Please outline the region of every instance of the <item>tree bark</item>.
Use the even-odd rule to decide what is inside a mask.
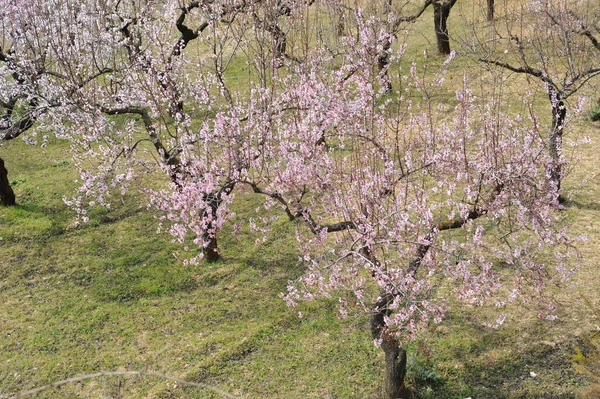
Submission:
[[[451,9],[457,0],[451,0],[449,1],[445,0],[443,1],[437,1],[433,3],[434,9],[434,25],[438,49],[438,53],[442,55],[449,55],[451,52],[447,22]]]
[[[562,162],[561,158],[562,154],[562,140],[564,127],[566,120],[566,106],[559,92],[558,94],[553,90],[549,90],[549,95],[552,106],[552,127],[548,142],[549,151],[551,158],[551,164],[549,167],[548,173],[553,184],[555,184],[560,199],[560,194],[562,175]]]
[[[279,17],[284,16],[291,16],[291,9],[286,1],[278,0],[274,7],[269,14],[264,16],[262,20],[255,12],[253,15],[255,20],[258,24],[263,26],[266,31],[271,35],[273,42],[273,63],[275,68],[279,68],[283,66],[285,58],[287,57],[287,34],[280,28],[278,21]]]
[[[0,158],[0,205],[5,206],[12,206],[16,205],[16,200],[14,192],[11,187],[8,178],[8,172],[4,165],[4,161]]]
[[[385,355],[385,364],[384,399],[408,399],[409,396],[404,384],[404,379],[406,374],[407,362],[407,355],[405,350],[401,348],[396,340],[390,340],[384,338],[381,346]]]
[[[381,341],[381,348],[384,352],[385,358],[384,399],[408,399],[409,397],[404,382],[407,369],[407,355],[405,350],[400,347],[399,343],[386,329],[385,318],[390,312],[386,306],[393,300],[392,294],[383,294],[376,303],[374,313],[371,318],[371,330],[373,338]]]
[[[493,21],[494,19],[494,8],[495,10],[494,4],[494,0],[487,0],[487,20],[489,21]]]
[[[203,252],[204,258],[207,262],[212,263],[217,261],[220,259],[220,255],[218,249],[217,239],[216,235],[211,237],[207,235],[205,239],[209,244],[203,248]]]
[[[389,62],[389,54],[391,47],[391,41],[387,38],[382,45],[382,49],[379,54],[377,60],[379,75],[382,84],[385,89],[385,92],[388,93],[392,92],[392,86],[391,81],[388,74]]]

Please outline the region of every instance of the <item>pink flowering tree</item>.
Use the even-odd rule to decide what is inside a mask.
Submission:
[[[65,201],[75,208],[85,221],[88,207],[98,204],[109,207],[112,192],[124,193],[138,175],[152,172],[157,184],[145,188],[166,227],[176,240],[183,242],[191,236],[194,244],[202,249],[199,256],[211,261],[218,259],[217,231],[231,215],[228,209],[240,172],[248,169],[249,160],[257,155],[248,147],[258,143],[251,135],[265,108],[258,95],[263,89],[285,48],[271,45],[272,35],[259,16],[266,15],[275,2],[269,1],[167,1],[160,4],[107,1],[102,3],[65,0],[54,0],[38,4],[21,0],[3,0],[7,5],[2,15],[10,32],[10,49],[2,51],[0,61],[6,63],[4,84],[10,87],[9,95],[1,103],[7,114],[3,121],[4,138],[12,138],[37,122],[37,131],[46,131],[72,142],[72,154],[81,173],[79,195]],[[226,75],[227,67],[244,56],[251,72],[258,76],[255,82],[232,92]],[[25,102],[26,115],[24,121],[16,117],[16,100]],[[279,2],[282,15],[291,15],[295,2]],[[156,170],[168,178],[169,188],[162,188]],[[250,44],[260,50],[249,51]],[[309,4],[298,2],[303,8]]]
[[[347,52],[337,69],[328,68],[328,58],[318,54],[280,82],[286,89],[273,104],[270,129],[263,145],[264,169],[247,175],[243,182],[266,198],[266,208],[280,207],[289,219],[303,221],[306,228],[298,228],[297,237],[306,272],[300,279],[290,282],[284,298],[289,305],[322,297],[339,297],[341,315],[353,314],[357,310],[369,314],[373,339],[386,355],[385,398],[407,398],[404,378],[406,371],[406,346],[432,324],[441,322],[452,301],[444,299],[450,293],[472,306],[492,305],[499,308],[497,319],[488,322],[488,326],[503,324],[506,306],[516,300],[535,300],[544,305],[543,317],[553,318],[551,304],[544,293],[549,284],[562,284],[572,272],[567,263],[573,241],[557,218],[556,186],[547,182],[544,167],[550,157],[533,115],[509,117],[498,112],[498,103],[484,103],[470,90],[467,78],[455,97],[457,106],[450,107],[433,103],[432,94],[441,90],[444,70],[434,82],[419,75],[416,64],[396,81],[401,88],[391,100],[377,68],[378,41],[367,21],[358,21],[361,33],[358,39],[347,38]]]
[[[52,90],[43,89],[37,90],[42,85],[45,66],[44,53],[31,42],[32,37],[31,33],[35,28],[35,14],[32,2],[22,2],[3,0],[0,4],[0,24],[2,28],[0,32],[0,147],[5,142],[20,137],[31,143],[37,143],[36,135],[31,129],[46,107],[48,103],[43,99],[50,94]],[[0,157],[0,205],[7,206],[16,205],[15,195],[9,183],[8,174],[4,162]]]
[[[600,29],[598,22],[600,7],[596,1],[557,1],[535,0],[504,11],[510,16],[505,23],[494,26],[494,39],[485,38],[483,31],[476,26],[473,30],[473,37],[479,38],[477,50],[480,55],[480,61],[490,66],[499,67],[511,72],[528,76],[544,88],[549,102],[552,120],[547,137],[547,146],[551,156],[547,168],[548,179],[560,189],[565,172],[565,160],[562,153],[563,135],[569,119],[569,102],[589,81],[600,75]],[[570,106],[571,110],[576,112],[581,110],[581,104],[576,100]]]
[[[320,297],[338,296],[343,315],[357,311],[369,313],[373,340],[384,350],[386,361],[385,398],[405,398],[406,346],[432,323],[440,322],[451,302],[443,299],[451,292],[472,306],[491,305],[501,308],[518,299],[538,300],[547,305],[545,287],[564,282],[571,272],[567,265],[572,241],[557,217],[557,185],[549,183],[544,168],[552,159],[534,115],[504,116],[495,102],[485,103],[471,90],[468,79],[455,94],[454,106],[435,104],[433,93],[443,89],[444,70],[431,81],[414,66],[393,79],[395,93],[389,94],[391,74],[383,75],[379,66],[383,49],[393,63],[403,52],[392,52],[394,36],[387,19],[351,12],[357,34],[334,38],[312,27],[307,8],[312,1],[264,2],[267,6],[287,7],[278,26],[285,36],[274,35],[265,18],[273,10],[261,9],[262,1],[169,1],[142,4],[108,0],[102,3],[68,0],[54,0],[36,4],[22,0],[2,0],[22,7],[12,8],[24,20],[21,38],[28,45],[11,59],[44,62],[36,69],[40,84],[30,84],[34,106],[44,105],[40,127],[71,141],[82,179],[79,195],[67,201],[85,217],[86,207],[96,204],[110,206],[110,192],[126,190],[139,174],[152,170],[154,179],[143,187],[163,224],[172,236],[209,260],[218,259],[217,232],[232,215],[229,206],[241,186],[265,197],[264,221],[268,222],[279,207],[288,219],[303,222],[296,235],[307,273],[290,284],[284,298],[290,305]],[[228,66],[242,58],[253,74],[239,90],[232,90]],[[501,309],[493,324],[501,324],[505,317]],[[307,32],[303,40],[293,32]]]

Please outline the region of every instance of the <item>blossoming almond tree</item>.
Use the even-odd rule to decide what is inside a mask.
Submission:
[[[373,338],[386,354],[386,398],[405,398],[406,346],[433,322],[440,322],[451,303],[443,298],[450,290],[470,305],[503,305],[522,297],[545,301],[544,290],[551,283],[562,283],[571,273],[566,264],[572,241],[556,217],[557,187],[546,179],[544,168],[550,158],[534,119],[502,116],[494,103],[483,104],[469,88],[468,79],[456,94],[456,107],[434,105],[431,94],[442,84],[444,72],[431,84],[414,67],[393,82],[397,92],[391,96],[378,68],[382,37],[394,40],[383,21],[354,12],[358,35],[339,38],[335,50],[316,34],[304,42],[303,57],[280,68],[281,56],[270,32],[252,16],[261,1],[221,1],[137,3],[54,0],[41,4],[12,0],[34,13],[37,23],[25,22],[20,36],[36,50],[19,54],[26,61],[42,60],[40,85],[33,85],[36,102],[44,105],[44,125],[71,140],[82,176],[81,196],[69,201],[83,213],[84,202],[108,203],[108,193],[118,187],[125,189],[140,171],[157,164],[171,183],[168,189],[151,183],[145,188],[174,239],[196,245],[209,260],[217,258],[216,232],[231,215],[228,207],[240,185],[266,197],[267,220],[278,206],[289,219],[304,222],[296,234],[307,273],[289,285],[285,300],[291,305],[321,296],[339,296],[344,315],[356,308],[370,315]],[[225,70],[243,52],[248,66],[256,66],[258,78],[241,91],[231,91]],[[287,29],[309,32],[310,18],[293,18],[312,2],[288,2]],[[285,60],[292,60],[293,42],[286,39]]]
[[[3,0],[0,4],[0,21],[2,28],[0,32],[0,147],[3,142],[21,137],[31,143],[36,142],[35,133],[27,135],[42,112],[44,105],[42,100],[36,91],[36,87],[41,83],[43,75],[43,54],[37,53],[34,46],[28,40],[26,32],[31,30],[33,20],[30,5],[26,3],[22,4]],[[4,162],[0,157],[0,205],[16,205],[15,195],[9,183],[8,174]],[[36,53],[36,57],[25,57],[23,52]]]
[[[259,43],[262,30],[267,29],[252,16],[265,14],[259,8],[273,6],[272,1],[219,1],[143,3],[114,1],[90,2],[55,0],[39,4],[18,0],[4,0],[8,7],[3,15],[13,43],[9,54],[0,60],[14,64],[33,66],[23,74],[30,80],[15,77],[15,67],[7,71],[13,75],[5,80],[14,86],[20,84],[30,90],[17,93],[40,112],[29,112],[28,127],[35,121],[31,115],[44,115],[38,127],[73,142],[73,155],[81,174],[80,195],[67,201],[85,218],[86,208],[95,204],[109,206],[110,193],[118,187],[123,193],[139,172],[160,167],[172,183],[168,190],[146,188],[154,205],[165,214],[162,219],[169,222],[170,232],[181,242],[191,234],[195,243],[203,249],[200,255],[211,261],[219,257],[215,233],[228,217],[226,206],[231,200],[239,171],[246,168],[246,156],[253,156],[245,143],[247,131],[252,131],[259,104],[248,102],[250,89],[244,86],[238,94],[230,92],[225,75],[226,68],[239,57],[248,42]],[[266,82],[272,62],[267,57],[279,58],[268,51],[255,51],[259,59],[249,65],[259,65],[262,82]]]
[[[443,299],[452,290],[458,299],[475,306],[488,305],[503,307],[517,298],[540,301],[552,309],[543,292],[550,283],[562,284],[572,272],[565,262],[571,251],[572,240],[557,218],[556,187],[546,179],[544,166],[550,156],[535,124],[526,117],[512,118],[499,114],[496,103],[484,104],[470,91],[467,79],[457,94],[451,120],[442,120],[430,96],[444,78],[430,86],[415,67],[397,82],[402,88],[395,99],[386,99],[386,89],[377,70],[378,41],[365,20],[358,40],[348,39],[350,50],[339,69],[327,68],[327,59],[318,56],[295,70],[295,74],[281,82],[287,88],[281,97],[279,112],[272,112],[270,140],[264,142],[264,153],[268,155],[269,167],[245,180],[256,192],[266,196],[268,208],[281,207],[289,218],[302,220],[308,229],[298,229],[297,238],[307,270],[301,278],[290,282],[284,299],[292,306],[301,301],[338,295],[343,316],[355,308],[370,314],[371,331],[376,344],[384,350],[386,362],[385,398],[405,398],[406,353],[404,348],[432,323],[441,321],[451,301]],[[502,312],[491,325],[503,323],[505,316]]]
[[[556,186],[547,182],[544,167],[550,156],[534,121],[501,116],[494,104],[482,105],[470,90],[468,80],[457,93],[453,120],[440,120],[430,93],[442,83],[444,72],[431,88],[415,69],[395,83],[402,91],[389,99],[376,64],[380,53],[380,22],[356,13],[359,36],[344,38],[336,56],[320,45],[305,54],[304,62],[288,66],[285,73],[262,80],[244,98],[228,92],[218,68],[201,79],[197,74],[182,81],[175,78],[186,75],[188,65],[152,55],[153,62],[143,62],[140,74],[124,73],[125,85],[111,98],[101,86],[85,96],[114,105],[97,107],[81,114],[101,132],[114,130],[114,122],[105,115],[127,113],[114,110],[116,101],[148,101],[149,116],[168,118],[172,122],[161,126],[175,138],[172,149],[158,150],[168,173],[176,177],[171,189],[153,193],[155,204],[166,213],[164,219],[171,222],[170,231],[179,241],[186,241],[191,233],[193,243],[203,248],[223,222],[235,187],[244,185],[265,196],[267,208],[281,207],[289,218],[303,221],[308,230],[299,230],[298,238],[307,274],[290,285],[284,299],[291,304],[321,296],[339,295],[343,313],[357,308],[371,315],[371,332],[386,355],[386,398],[405,397],[406,345],[433,322],[440,322],[448,305],[440,292],[452,288],[458,298],[471,304],[504,306],[520,297],[545,301],[544,290],[548,284],[564,282],[572,271],[565,265],[572,241],[556,218]],[[113,160],[118,152],[137,148],[136,131],[131,132],[93,149]],[[193,104],[179,117],[180,101],[193,97]],[[211,119],[194,122],[194,116],[213,112]],[[177,154],[177,163],[170,166],[164,154]],[[161,71],[148,81],[145,69]],[[129,98],[138,81],[148,82]],[[143,113],[141,117],[146,129],[162,125],[145,122]],[[168,77],[181,84],[166,87]],[[151,48],[167,48],[158,41]],[[227,101],[214,99],[215,91]],[[131,144],[110,147],[112,142]],[[91,180],[90,187],[104,187]],[[551,264],[543,261],[554,254]]]
[[[488,65],[503,68],[507,71],[528,76],[543,86],[550,104],[552,120],[547,137],[547,145],[551,155],[547,168],[548,177],[560,190],[563,177],[565,173],[562,146],[564,129],[568,121],[568,100],[591,80],[600,75],[600,28],[598,24],[600,9],[597,2],[584,0],[580,1],[559,1],[537,0],[528,2],[509,8],[509,4],[505,5],[510,16],[504,24],[495,24],[494,33],[500,35],[492,40],[485,40],[479,28],[474,28],[473,37],[477,39],[480,61]],[[572,109],[579,110],[580,104],[571,104]]]

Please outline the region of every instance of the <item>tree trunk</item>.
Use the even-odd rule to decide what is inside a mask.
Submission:
[[[390,79],[388,74],[388,70],[390,62],[390,57],[389,57],[391,46],[391,39],[386,37],[381,44],[381,49],[378,55],[377,59],[377,63],[379,75],[382,84],[385,89],[385,92],[388,93],[392,91],[392,87]],[[391,12],[392,0],[388,0],[384,2],[384,8],[383,13],[385,18],[388,19]],[[387,30],[393,32],[396,28],[388,25]]]
[[[216,235],[211,237],[207,235],[204,239],[208,242],[208,246],[203,247],[203,254],[206,261],[210,263],[218,261],[220,259],[220,255],[218,250],[217,239]]]
[[[449,35],[447,26],[447,22],[450,12],[450,11],[456,0],[450,1],[438,1],[433,3],[434,9],[434,25],[438,49],[438,53],[442,55],[449,55],[451,51],[450,46]]]
[[[4,165],[4,161],[0,158],[0,205],[5,206],[12,206],[16,205],[16,200],[14,192],[11,187],[8,178],[8,172]]]
[[[493,21],[494,19],[494,0],[487,0],[487,20],[489,21]]]
[[[286,56],[287,44],[287,35],[280,27],[278,23],[279,16],[291,16],[291,9],[285,1],[278,0],[275,8],[270,16],[266,17],[265,24],[265,28],[271,35],[274,42],[273,47],[273,61],[276,68],[282,67]]]
[[[373,338],[381,341],[381,347],[384,352],[385,358],[385,362],[384,399],[408,399],[408,392],[404,384],[404,380],[407,368],[407,356],[406,351],[399,346],[399,342],[391,335],[386,331],[385,318],[390,312],[386,306],[393,300],[392,294],[384,294],[379,299],[375,305],[375,311],[371,318],[371,330]]]
[[[287,36],[276,23],[270,23],[267,28],[271,34],[274,42],[273,51],[273,55],[274,65],[277,69],[283,67],[286,53],[287,43]]]
[[[404,384],[404,379],[406,374],[407,362],[407,355],[405,350],[401,348],[396,340],[389,340],[384,338],[381,346],[385,355],[385,364],[384,399],[408,399],[408,393]]]
[[[548,143],[549,151],[551,158],[551,163],[549,167],[548,173],[552,182],[556,187],[560,199],[560,194],[562,175],[562,141],[564,126],[566,119],[566,107],[560,94],[550,90],[549,95],[552,106],[552,127]]]
[[[389,39],[385,39],[385,41],[382,45],[382,49],[379,54],[377,60],[379,75],[382,84],[385,89],[386,94],[392,92],[392,86],[391,81],[388,74],[388,70],[390,62],[389,59],[389,54],[391,46],[391,42]]]

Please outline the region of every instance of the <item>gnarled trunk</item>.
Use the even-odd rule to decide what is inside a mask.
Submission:
[[[213,222],[217,214],[222,201],[222,192],[213,192],[205,194],[204,199],[208,205],[204,210],[204,216],[208,218],[206,228],[203,233],[203,242],[207,243],[203,248],[203,255],[206,262],[215,262],[220,259],[217,241],[217,233]],[[228,193],[234,187],[230,185],[230,189],[221,189]]]
[[[387,307],[393,299],[392,294],[383,294],[375,304],[374,313],[371,318],[371,330],[373,338],[381,341],[381,348],[384,352],[385,358],[385,362],[384,399],[408,399],[408,393],[404,383],[407,367],[407,355],[405,350],[400,347],[399,343],[386,329],[385,318],[390,312]]]
[[[12,206],[16,205],[16,200],[14,192],[11,187],[8,178],[8,172],[4,165],[4,161],[0,158],[0,205],[7,206]]]

